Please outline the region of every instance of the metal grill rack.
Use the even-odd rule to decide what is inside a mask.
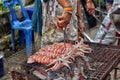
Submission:
[[[96,80],[105,80],[105,79],[110,72],[119,64],[120,60],[120,47],[118,46],[107,45],[99,44],[92,43],[88,43],[93,49],[93,50],[92,54],[87,55],[90,56],[94,61],[95,62],[99,63],[98,64],[98,66],[97,66],[95,71],[93,73],[89,73],[91,74],[88,80],[93,80],[93,78]]]
[[[87,71],[87,70],[84,70],[85,74],[88,78],[86,80],[106,80],[106,78],[108,75],[113,69],[116,68],[117,65],[119,64],[120,61],[120,46],[104,45],[104,44],[97,44],[97,43],[85,43],[91,46],[90,47],[93,49],[93,52],[89,54],[86,54],[86,56],[88,56],[88,57],[90,61],[89,62],[90,62],[90,64],[92,66],[93,69],[96,69],[94,71]],[[20,51],[18,53],[15,54],[9,59],[10,62],[17,63],[17,64],[22,65],[23,68],[21,68],[21,70],[24,69],[23,71],[28,72],[24,74],[27,74],[27,75],[30,74],[30,75],[33,75],[30,72],[32,69],[36,69],[41,67],[41,70],[44,70],[42,68],[45,67],[40,65],[40,64],[37,64],[38,63],[30,64],[30,65],[26,63],[26,59],[23,58],[23,56],[25,56],[26,53],[24,48],[24,50]],[[13,59],[10,59],[13,58],[13,56],[16,56],[16,57],[14,57],[14,58],[17,58],[17,56],[20,56],[20,54],[24,54],[23,56],[19,57],[20,59],[14,59],[14,62]],[[35,49],[33,48],[33,52],[35,52]],[[16,55],[18,55],[16,56]],[[43,72],[44,73],[44,71]],[[22,61],[21,60],[22,60]],[[21,62],[20,62],[21,61]]]

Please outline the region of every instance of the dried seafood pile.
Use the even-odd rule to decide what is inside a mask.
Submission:
[[[71,66],[70,66],[71,64],[75,66],[75,68],[79,69],[80,68],[79,65],[80,67],[79,62],[81,65],[81,63],[89,70],[91,70],[91,68],[87,60],[86,59],[85,53],[91,53],[92,49],[87,45],[83,43],[83,41],[80,42],[74,45],[69,43],[62,43],[64,42],[59,43],[55,43],[52,45],[50,45],[46,47],[41,49],[33,55],[28,58],[28,63],[31,63],[38,62],[38,63],[46,65],[48,68],[45,70],[46,72],[51,71],[56,71],[64,67],[66,67],[70,70],[71,70]],[[79,72],[79,76],[80,75],[85,78],[86,78],[86,77],[81,70],[77,72]],[[78,58],[81,60],[79,61],[75,60]]]

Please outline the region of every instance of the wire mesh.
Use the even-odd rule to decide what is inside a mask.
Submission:
[[[120,60],[120,46],[116,46],[108,45],[93,43],[85,43],[91,46],[90,47],[93,49],[93,52],[89,54],[86,54],[86,56],[88,56],[89,61],[92,68],[96,70],[91,71],[87,70],[84,70],[84,72],[87,77],[88,78],[84,80],[106,80],[106,78],[113,69],[119,64]],[[28,73],[31,74],[31,71],[35,71],[34,70],[39,68],[39,70],[42,70],[43,74],[45,74],[47,73],[44,73],[44,69],[42,69],[46,67],[42,65],[37,63],[29,64],[26,63],[27,57],[26,58],[24,57],[26,54],[25,49],[23,50],[18,52],[9,58],[9,61],[21,65],[26,73],[27,75]],[[35,48],[33,46],[33,53],[35,52]],[[19,58],[17,57],[18,55],[19,57]],[[21,55],[22,54],[24,55]]]

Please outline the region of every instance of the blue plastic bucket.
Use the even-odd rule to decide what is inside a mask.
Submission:
[[[4,75],[4,63],[3,59],[3,55],[0,51],[0,77]]]

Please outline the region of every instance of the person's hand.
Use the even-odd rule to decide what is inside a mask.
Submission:
[[[63,11],[62,15],[61,16],[57,16],[57,27],[62,30],[64,28],[66,28],[69,23],[71,19],[72,14],[68,13],[70,12]]]
[[[113,5],[110,4],[106,5],[106,10],[109,11],[112,6]]]
[[[58,29],[61,30],[62,30],[67,27],[67,25],[63,27],[64,26],[60,26],[59,22],[57,20],[56,23],[55,23]]]
[[[86,2],[86,8],[89,13],[89,14],[94,15],[95,15],[95,7],[94,3],[90,0]]]

